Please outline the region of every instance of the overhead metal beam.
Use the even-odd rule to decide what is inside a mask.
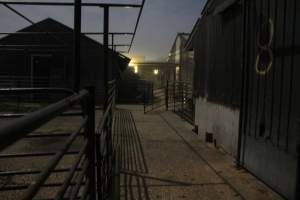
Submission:
[[[131,8],[140,8],[136,24],[135,25],[134,32],[132,33],[108,33],[108,35],[132,35],[130,46],[128,46],[128,50],[127,52],[129,53],[132,47],[135,37],[140,20],[143,9],[145,4],[145,0],[143,0],[141,4],[127,4],[107,3],[81,3],[82,7],[86,6],[87,7],[101,7],[105,9],[106,8],[114,7]],[[6,5],[6,6],[10,5],[14,5],[43,6],[75,6],[75,3],[69,2],[41,2],[35,1],[37,2],[27,1],[20,2],[18,1],[0,1],[0,4]],[[86,32],[85,35],[104,35],[104,33],[98,32]],[[6,35],[6,33],[0,33],[0,35]]]
[[[129,44],[110,44],[112,45],[108,45],[110,46],[123,47],[127,47],[131,45]]]
[[[10,6],[6,4],[3,4],[3,5],[14,13],[16,14],[28,22],[33,25],[36,23],[30,19],[14,8],[13,8]],[[47,32],[44,33],[49,35],[56,40],[63,43],[64,45],[65,43],[65,42],[56,37],[52,35]],[[41,30],[42,29],[38,30],[41,31]]]
[[[138,65],[140,67],[150,67],[148,68],[156,67],[160,68],[161,67],[174,68],[174,69],[176,68],[176,64],[172,63],[164,62],[135,62],[137,63],[132,63]]]
[[[64,35],[71,35],[74,33],[72,32],[0,32],[0,35],[10,35],[8,34],[15,35],[25,35],[36,34],[34,35],[39,34],[47,34]],[[109,35],[133,35],[133,33],[129,32],[110,32]],[[101,32],[81,32],[81,34],[86,35],[102,35],[105,33]]]
[[[136,24],[134,30],[134,34],[132,38],[130,46],[128,50],[128,54],[129,53],[132,47],[135,37],[137,30],[140,20],[143,9],[144,8],[145,0],[143,0],[140,8]]]
[[[28,1],[24,2],[16,1],[0,1],[0,4],[19,5],[23,5],[38,6],[75,6],[75,4],[71,2],[34,2]],[[108,3],[82,3],[82,6],[87,7],[114,7],[133,8],[139,8],[142,6],[138,4],[126,4]]]
[[[3,6],[7,7],[7,8],[22,18],[31,24],[36,24],[34,22],[21,13],[15,9],[10,6],[6,4],[3,4]]]

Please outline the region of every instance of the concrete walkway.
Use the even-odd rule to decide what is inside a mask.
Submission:
[[[189,200],[248,199],[258,200],[281,199],[278,195],[273,192],[266,186],[244,170],[237,170],[234,166],[234,162],[233,158],[201,142],[197,136],[191,131],[193,127],[171,112],[155,112],[144,114],[142,106],[119,106],[120,110],[117,112],[115,124],[116,134],[114,138],[115,143],[120,145],[121,173],[121,199],[126,200],[153,200],[157,199],[168,200],[184,199]]]

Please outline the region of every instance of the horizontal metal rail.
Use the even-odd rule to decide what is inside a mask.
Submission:
[[[55,156],[50,160],[49,164],[46,169],[42,172],[35,182],[30,185],[25,195],[24,200],[29,200],[33,198],[38,191],[39,190],[39,186],[43,184],[47,178],[63,156],[64,156],[66,152],[74,141],[81,130],[85,126],[87,122],[87,118],[86,117],[84,121],[81,125],[80,128],[76,131],[69,137],[61,150],[55,154]]]
[[[0,4],[17,5],[21,5],[40,6],[74,6],[75,4],[71,2],[49,2],[25,1],[0,1]],[[81,6],[86,7],[114,7],[133,8],[138,8],[143,7],[139,4],[126,4],[108,3],[81,3]]]
[[[0,172],[0,176],[11,176],[22,175],[26,175],[39,174],[43,171],[39,170],[20,170],[16,171],[10,171]],[[70,171],[70,169],[68,168],[59,168],[61,169],[56,169],[51,172],[53,173],[62,173]],[[83,170],[80,168],[75,169],[78,171],[79,171]]]
[[[59,93],[72,94],[76,94],[73,90],[66,88],[0,88],[0,94],[6,94],[4,95],[13,94],[26,94],[31,93],[29,94],[38,93],[54,93],[52,92]]]
[[[8,186],[0,188],[0,191],[18,190],[26,190],[28,189],[28,185],[10,185],[12,186]],[[64,184],[60,182],[61,183],[46,183],[41,185],[40,187],[48,188],[55,187],[55,188],[60,187]],[[77,183],[74,182],[70,183],[70,186],[75,186],[76,184]],[[83,182],[82,181],[81,186],[84,186],[85,184],[85,182]]]
[[[24,158],[33,157],[37,157],[52,156],[56,154],[56,152],[37,152],[33,153],[26,153],[10,154],[0,154],[0,159],[15,158]],[[64,153],[66,154],[64,155],[71,155],[78,154],[78,151],[69,151]]]
[[[26,115],[20,118],[8,122],[7,124],[0,126],[0,150],[2,150],[20,139],[26,139],[67,137],[64,143],[57,152],[40,152],[26,153],[0,154],[0,159],[23,159],[30,158],[31,160],[38,157],[51,156],[49,161],[43,170],[23,170],[0,172],[0,176],[19,175],[30,175],[37,174],[36,180],[29,185],[8,185],[1,188],[0,191],[19,190],[25,190],[23,200],[33,199],[41,187],[59,187],[58,192],[55,199],[64,199],[64,194],[70,186],[79,186],[90,193],[95,194],[95,174],[93,174],[95,149],[95,133],[94,126],[95,115],[94,90],[90,88],[81,91],[77,94],[68,89],[54,88],[15,88],[13,89],[2,89],[0,93],[9,95],[14,94],[30,94],[38,92],[61,92],[70,95],[64,99],[39,110]],[[73,133],[37,134],[30,134],[35,130],[49,121],[61,115],[75,104],[79,104],[81,109],[80,116],[81,122],[75,122],[79,125]],[[70,168],[56,168],[63,157],[69,155],[76,156]],[[62,173],[65,178],[62,183],[46,183],[46,181],[52,173]],[[76,138],[84,135],[84,141],[79,151],[69,150]],[[85,179],[80,181],[80,183],[73,179],[75,172],[80,172]],[[89,170],[81,166],[81,163],[85,163],[84,166],[88,166]],[[78,199],[77,194],[74,199]],[[89,185],[88,183],[94,184]]]
[[[16,118],[25,116],[28,113],[3,113],[5,114],[0,114],[0,118]],[[60,115],[58,116],[64,117],[77,116],[81,116],[84,114],[81,112],[76,112],[78,113],[71,112],[73,113],[63,113]]]
[[[55,35],[72,35],[75,33],[69,32],[29,32],[24,31],[20,32],[0,32],[0,35],[46,35],[50,34]],[[133,35],[133,33],[131,32],[110,32],[107,34],[112,35]],[[102,35],[105,33],[101,32],[81,32],[81,34],[86,35]]]
[[[29,114],[21,118],[17,119],[12,122],[8,122],[7,124],[0,126],[0,142],[1,140],[0,147],[0,151],[2,150],[16,141],[24,137],[32,131],[36,129],[45,123],[49,121],[62,112],[80,100],[89,93],[85,89],[77,95],[73,95],[58,102],[43,109]],[[6,92],[11,92],[11,90],[6,90]]]
[[[81,161],[82,157],[83,157],[85,152],[87,148],[88,143],[86,140],[85,142],[81,148],[81,149],[75,160],[75,164],[73,165],[68,173],[68,174],[64,182],[62,187],[61,187],[56,195],[55,199],[58,200],[63,198],[65,193],[71,182],[74,174],[75,173],[78,166]],[[89,186],[85,187],[88,188],[88,187]]]

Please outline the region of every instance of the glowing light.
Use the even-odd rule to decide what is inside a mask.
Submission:
[[[138,66],[135,61],[135,60],[132,59],[128,65],[129,67],[133,68],[134,73],[137,74],[138,72]]]
[[[135,66],[135,61],[132,59],[129,64],[129,67],[135,67],[136,65]]]
[[[138,72],[138,66],[136,64],[134,67],[134,73],[137,74]]]
[[[154,75],[158,75],[159,74],[159,70],[157,69],[156,69],[153,71]]]

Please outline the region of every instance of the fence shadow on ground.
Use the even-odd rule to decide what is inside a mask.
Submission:
[[[141,141],[140,134],[137,129],[132,113],[130,111],[120,109],[116,111],[114,123],[114,129],[113,142],[115,146],[118,146],[119,151],[118,151],[120,163],[120,173],[121,171],[120,180],[120,199],[125,200],[149,200],[155,198],[156,199],[160,197],[167,197],[164,199],[172,199],[171,194],[164,190],[163,188],[170,187],[174,187],[178,188],[182,187],[199,186],[224,185],[224,182],[216,182],[195,183],[178,180],[173,180],[168,178],[158,177],[149,172],[146,159],[143,148],[143,143]],[[153,197],[153,190],[156,190],[155,197]],[[160,111],[152,111],[156,113]]]
[[[148,169],[140,137],[137,130],[133,117],[130,111],[124,110],[118,110],[115,115],[113,143],[119,147],[119,154],[121,173],[120,181],[121,191],[121,199],[144,199],[149,200],[148,188],[146,184],[146,178],[139,174],[148,174]]]

